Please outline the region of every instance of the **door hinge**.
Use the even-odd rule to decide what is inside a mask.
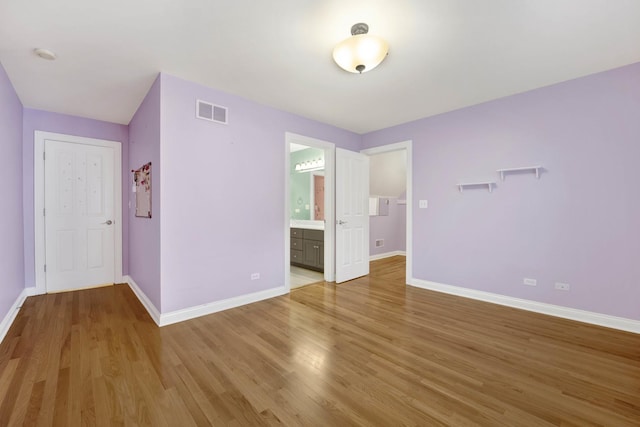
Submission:
[[[43,216],[46,216],[46,208],[43,208]]]
[[[44,264],[44,272],[46,272],[46,264]]]
[[[43,152],[43,160],[46,160],[46,152]]]

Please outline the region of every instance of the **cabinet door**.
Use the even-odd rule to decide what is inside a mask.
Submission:
[[[304,240],[303,259],[304,264],[313,267],[319,267],[317,261],[317,255],[319,242],[307,240]]]

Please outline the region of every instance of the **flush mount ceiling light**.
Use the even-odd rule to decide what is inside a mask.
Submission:
[[[50,60],[55,60],[57,56],[56,55],[55,53],[47,49],[37,48],[35,50],[34,48],[34,53],[38,56],[43,59]]]
[[[351,31],[352,37],[346,39],[336,46],[333,51],[333,59],[340,67],[349,72],[354,73],[363,73],[371,70],[380,64],[388,54],[388,45],[386,41],[379,37],[368,34],[369,26],[364,23],[358,23],[352,26]]]

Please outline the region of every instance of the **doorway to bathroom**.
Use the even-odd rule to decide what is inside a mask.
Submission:
[[[285,146],[287,171],[285,206],[286,211],[285,238],[285,287],[292,289],[314,283],[334,280],[334,209],[333,204],[334,192],[334,163],[335,151],[334,144],[295,134],[287,133]]]

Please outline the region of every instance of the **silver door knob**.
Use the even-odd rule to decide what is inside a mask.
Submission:
[[[111,225],[113,224],[113,221],[111,220],[107,220],[107,221],[102,224]]]
[[[342,225],[347,224],[347,221],[338,220],[338,222],[337,220],[338,225]]]

